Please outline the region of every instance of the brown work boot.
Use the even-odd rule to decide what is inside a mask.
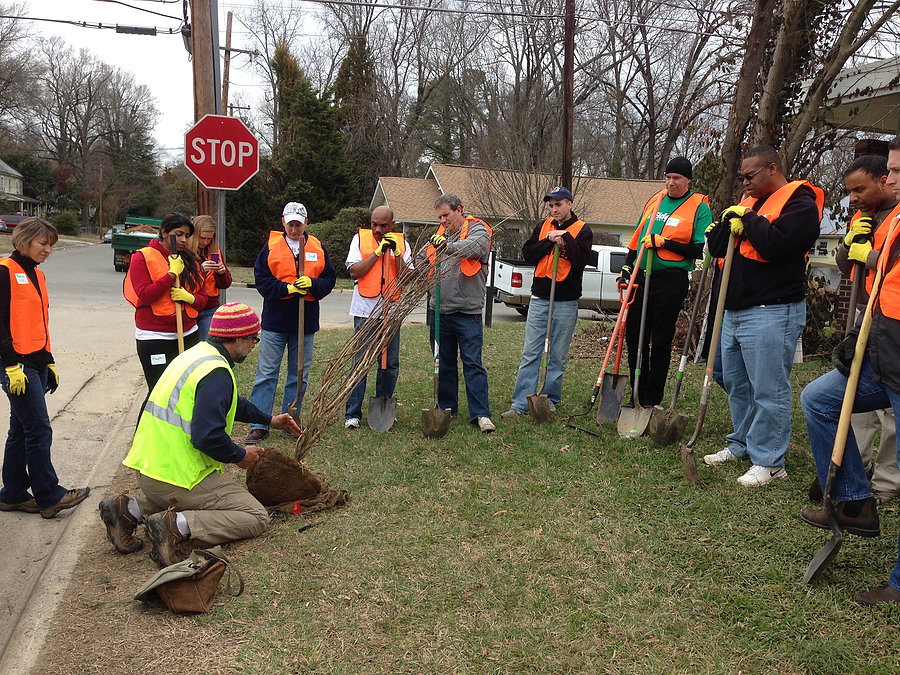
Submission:
[[[101,518],[106,527],[107,536],[110,541],[120,553],[127,554],[140,550],[143,546],[143,540],[134,536],[138,521],[128,510],[128,497],[124,493],[112,498],[106,498],[100,501],[99,508]]]
[[[18,511],[31,514],[40,512],[34,497],[25,501],[13,503],[14,502],[0,502],[0,510],[5,512]]]
[[[152,545],[149,555],[160,567],[166,567],[181,561],[186,557],[179,552],[178,546],[187,538],[178,531],[176,519],[176,512],[170,508],[164,512],[155,514],[145,519],[145,528],[148,539]]]
[[[845,513],[847,506],[851,504],[859,504],[859,502],[838,502],[835,506],[835,518],[843,531],[865,537],[876,537],[880,535],[880,527],[875,498],[871,497],[862,501],[861,507],[857,515],[851,517]],[[822,529],[831,529],[825,509],[804,508],[800,516],[801,520],[809,524]]]
[[[865,606],[870,606],[885,603],[900,603],[900,592],[892,587],[888,583],[873,589],[859,594],[854,597],[854,601]]]
[[[86,499],[90,492],[90,487],[72,489],[67,491],[59,501],[52,505],[41,510],[40,514],[43,518],[48,519],[54,518],[61,510],[73,508]]]
[[[252,445],[262,441],[266,439],[269,435],[269,431],[259,428],[252,428],[245,440],[245,445]]]

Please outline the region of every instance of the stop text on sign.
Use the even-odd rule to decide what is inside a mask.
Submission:
[[[216,138],[194,138],[191,143],[193,152],[190,157],[191,161],[197,164],[208,164],[213,166],[219,164],[230,167],[236,165],[242,168],[245,164],[245,160],[255,157],[256,151],[252,143],[244,141],[235,142],[231,140],[224,140]]]

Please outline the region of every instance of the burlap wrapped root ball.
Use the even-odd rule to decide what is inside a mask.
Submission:
[[[345,505],[350,498],[346,490],[335,490],[327,486],[320,477],[292,458],[276,450],[269,450],[260,455],[258,460],[247,472],[247,488],[254,497],[271,511],[290,513],[317,511]]]

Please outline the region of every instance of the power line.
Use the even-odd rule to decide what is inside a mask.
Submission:
[[[70,25],[83,28],[100,29],[107,29],[114,30],[118,32],[132,32],[140,34],[153,35],[161,34],[166,35],[180,34],[181,27],[175,28],[153,27],[142,27],[128,26],[117,24],[60,19],[14,15],[0,15],[0,19],[5,19],[29,21],[56,23]]]
[[[175,19],[180,21],[181,17],[164,14],[156,11],[135,6],[127,3],[122,0],[93,0],[96,2],[106,2],[123,6],[130,9],[148,13],[165,18]]]

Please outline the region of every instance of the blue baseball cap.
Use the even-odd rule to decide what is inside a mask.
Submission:
[[[544,203],[553,200],[559,200],[566,199],[570,201],[575,201],[572,193],[568,188],[561,186],[556,186],[543,198]]]

